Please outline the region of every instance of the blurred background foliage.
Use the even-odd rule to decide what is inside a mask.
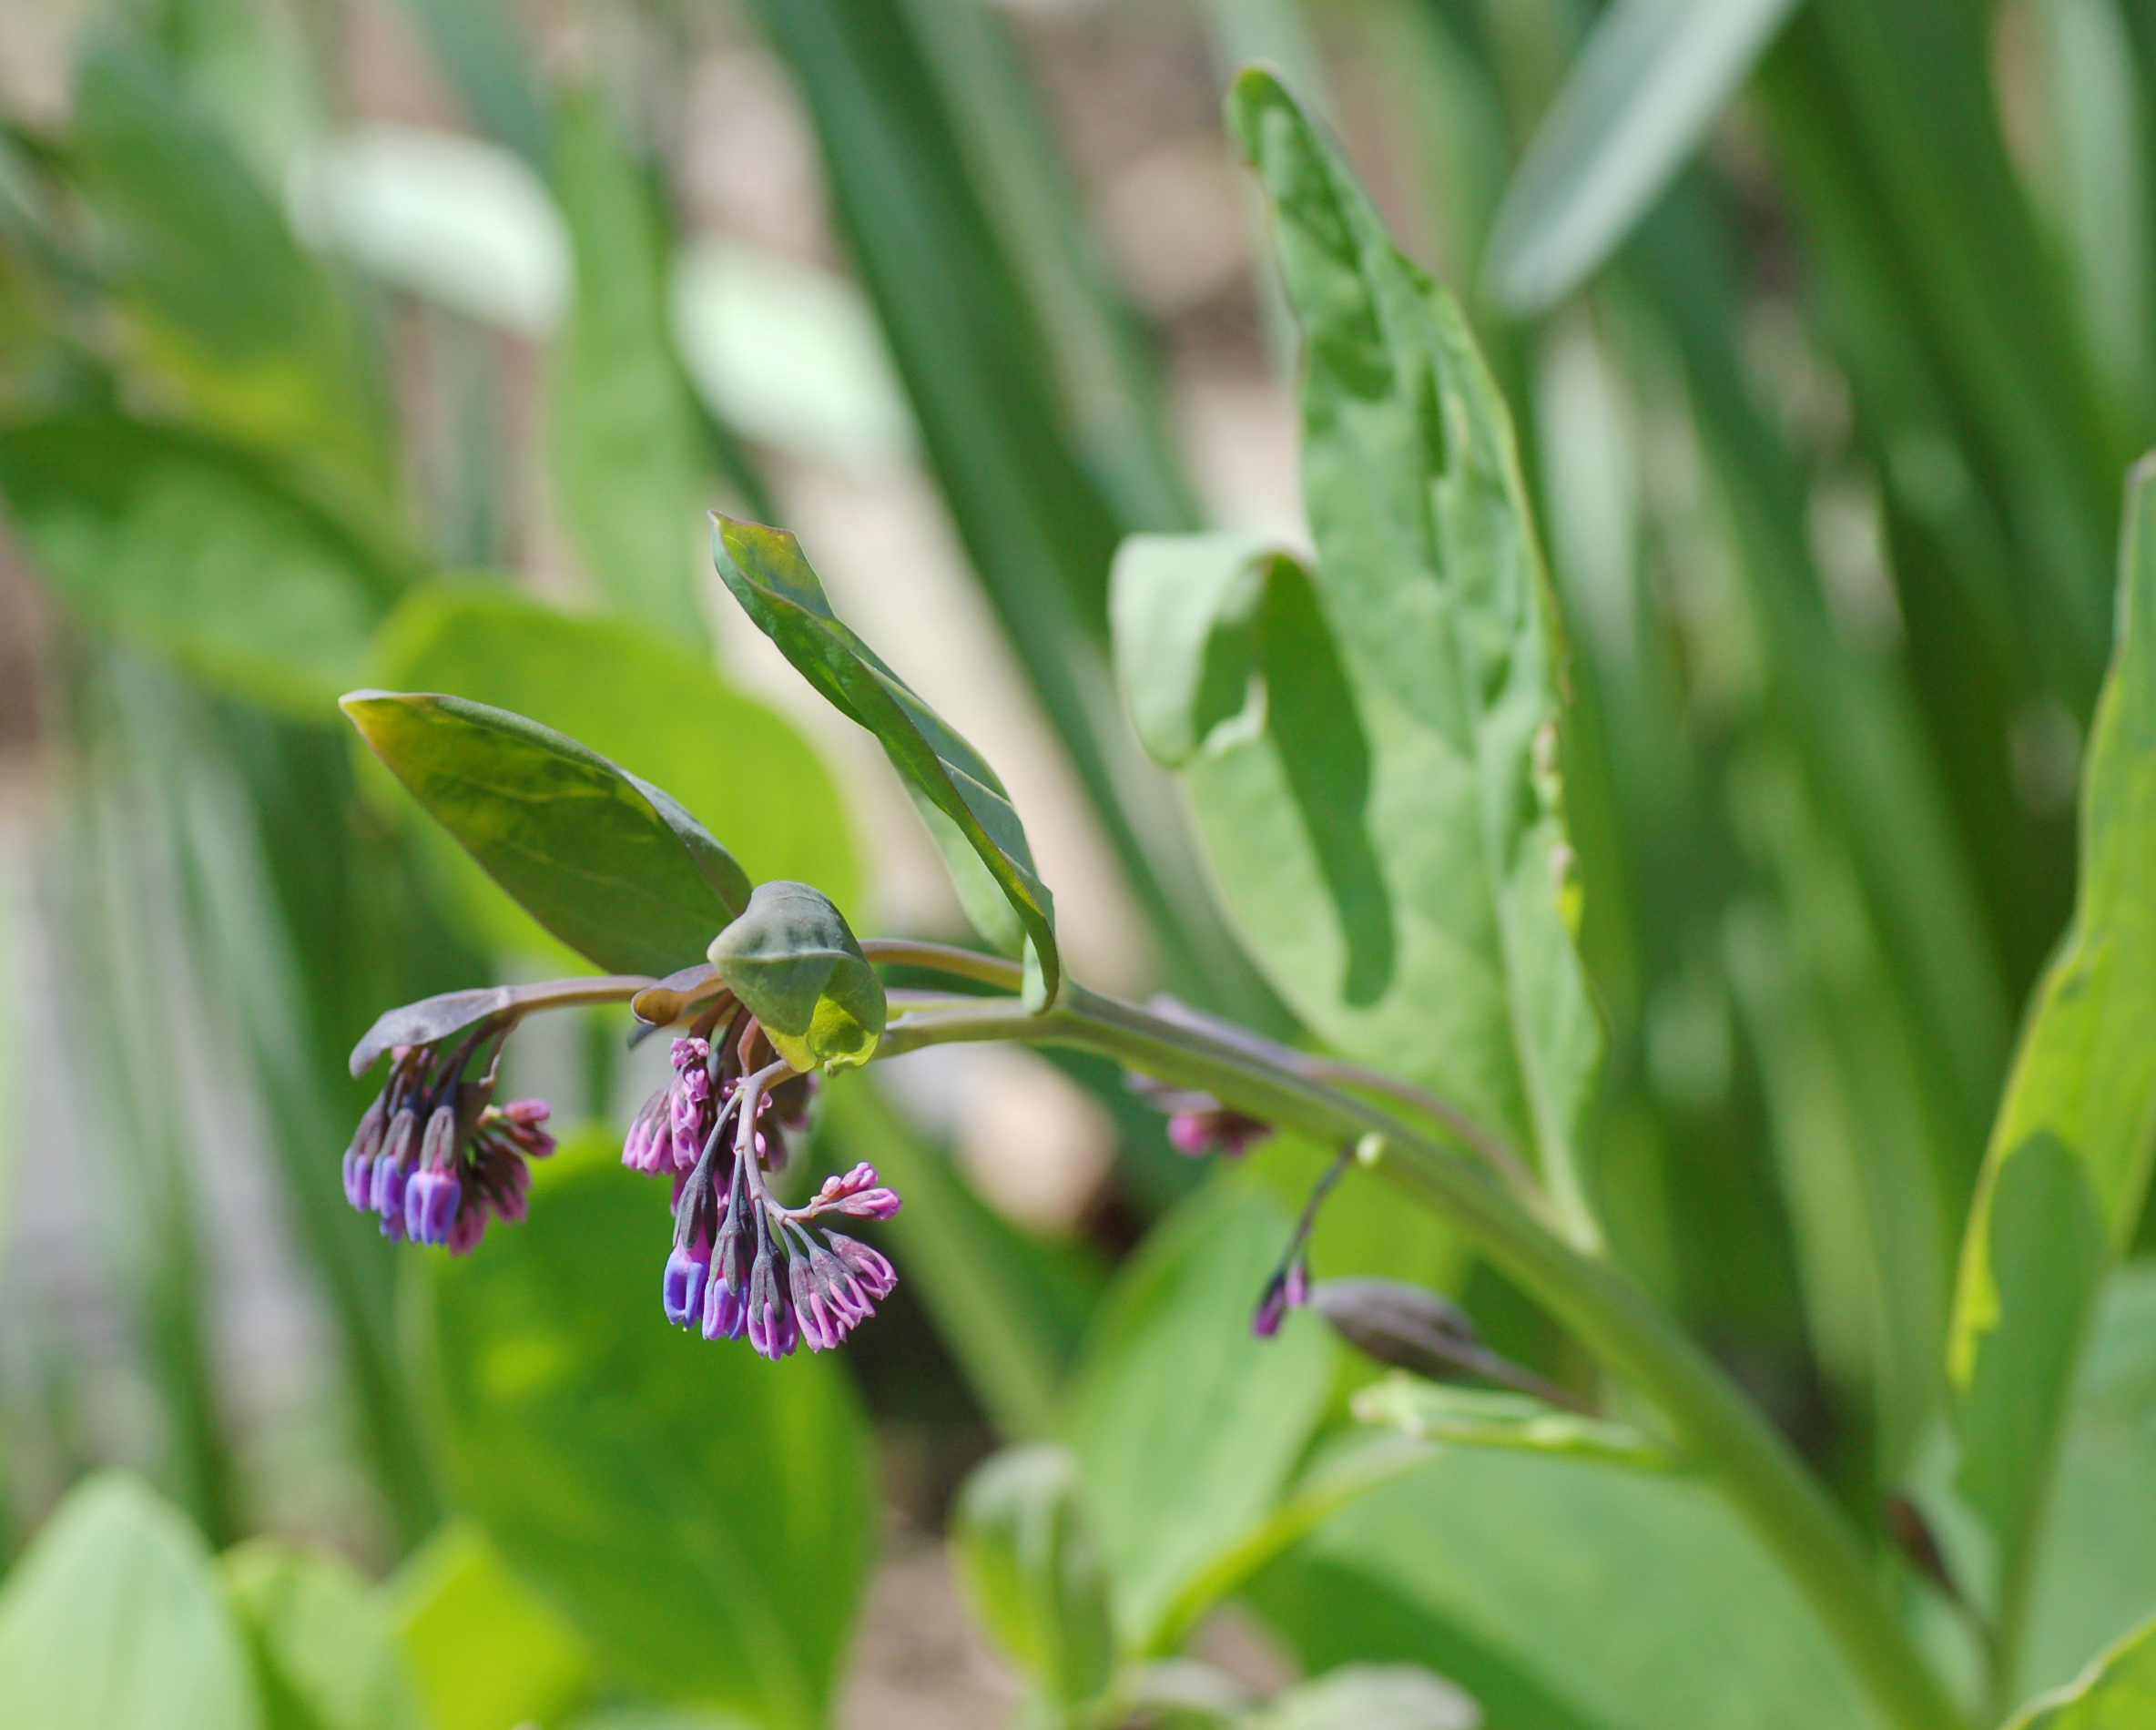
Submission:
[[[331,699],[357,684],[454,690],[554,724],[681,796],[758,875],[814,880],[868,932],[957,936],[961,913],[894,780],[723,606],[699,544],[710,505],[795,528],[850,617],[1002,770],[1029,823],[1080,974],[1296,1032],[1221,914],[1179,796],[1130,733],[1108,669],[1107,571],[1125,534],[1220,525],[1301,540],[1290,336],[1216,103],[1237,60],[1271,57],[1330,116],[1405,245],[1460,294],[1512,406],[1571,638],[1567,797],[1585,890],[1585,946],[1612,1044],[1586,1170],[1615,1254],[1684,1318],[1872,1525],[1886,1491],[1933,1477],[1951,1267],[2019,1006],[2071,906],[2078,752],[2107,651],[2120,478],[2156,432],[2156,10],[2138,0],[15,0],[0,14],[0,1532],[12,1548],[94,1467],[142,1473],[200,1535],[123,1479],[96,1480],[10,1603],[17,1643],[74,1569],[144,1568],[211,1702],[253,1662],[295,1725],[502,1726],[682,1701],[770,1725],[993,1721],[1006,1698],[968,1652],[938,1551],[955,1483],[997,1440],[1071,1440],[1136,1603],[1193,1621],[1263,1562],[1242,1612],[1201,1622],[1200,1644],[1253,1676],[1407,1656],[1459,1675],[1496,1725],[1755,1721],[1689,1672],[1612,1663],[1614,1627],[1541,1674],[1518,1631],[1588,1591],[1490,1550],[1714,1522],[1666,1485],[1575,1506],[1506,1462],[1459,1456],[1332,1517],[1318,1485],[1357,1372],[1315,1331],[1220,1361],[1319,1152],[1279,1144],[1223,1183],[1176,1159],[1113,1072],[1004,1051],[934,1052],[832,1090],[818,1159],[873,1158],[910,1199],[891,1228],[901,1299],[842,1357],[765,1368],[658,1327],[658,1207],[636,1202],[603,1146],[654,1079],[608,1021],[519,1053],[518,1084],[593,1127],[546,1176],[532,1223],[464,1266],[392,1255],[341,1207],[336,1157],[365,1099],[343,1055],[381,1005],[564,958],[354,758]],[[1500,1348],[1561,1379],[1580,1370],[1552,1328],[1439,1233],[1349,1186],[1319,1228],[1320,1271],[1398,1273],[1459,1294]],[[1672,1588],[1673,1620],[1745,1603],[1715,1675],[1789,1664],[1755,1562],[1703,1526],[1703,1575]],[[2136,1579],[2038,1634],[2028,1684],[2062,1680],[2155,1582]],[[1254,1425],[1205,1437],[1146,1406],[1203,1373]],[[1268,1460],[1195,1505],[1156,1449]]]

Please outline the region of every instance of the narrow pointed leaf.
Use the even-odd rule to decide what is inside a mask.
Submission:
[[[2105,1274],[2131,1236],[2148,1189],[2156,1095],[2156,467],[2144,461],[2129,488],[2113,664],[2092,728],[2081,800],[2081,884],[2074,919],[2059,955],[2040,982],[1992,1136],[1966,1239],[1948,1359],[1964,1451],[1961,1488],[1989,1525],[1999,1548],[2009,1651],[2028,1564],[2037,1541],[2072,1380]]]
[[[819,580],[791,534],[714,514],[713,552],[718,572],[745,611],[828,701],[876,737],[920,806],[951,865],[970,917],[1010,953],[1028,942],[1039,969],[1038,1003],[1053,1002],[1061,977],[1051,894],[1037,876],[1020,819],[992,768],[834,615]]]
[[[1486,277],[1501,305],[1519,315],[1540,314],[1569,294],[1613,251],[1686,161],[1773,39],[1796,0],[1620,0],[1599,15],[1492,223],[1486,258]]]
[[[691,962],[748,901],[749,881],[728,852],[671,797],[559,733],[506,711],[451,696],[361,691],[343,698],[344,711],[385,765],[506,891],[555,937],[609,972],[662,976]]]
[[[2135,1730],[2156,1721],[2156,1619],[2150,1620],[2100,1657],[2082,1678],[2070,1686],[2038,1699],[2012,1721],[2008,1730]]]
[[[544,982],[527,985],[485,987],[444,993],[388,1011],[379,1017],[351,1053],[351,1066],[354,1077],[362,1075],[393,1046],[427,1043],[441,1040],[497,1014],[630,1000],[646,982],[646,975],[616,975]]]
[[[1397,1374],[1358,1391],[1352,1405],[1357,1417],[1366,1423],[1391,1427],[1416,1440],[1461,1446],[1520,1449],[1653,1471],[1674,1470],[1674,1458],[1661,1443],[1627,1425],[1586,1417],[1524,1395],[1452,1387]]]

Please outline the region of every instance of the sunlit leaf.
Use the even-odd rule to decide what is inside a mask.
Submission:
[[[350,1565],[336,1558],[262,1538],[227,1552],[218,1562],[226,1598],[248,1640],[269,1730],[422,1730],[424,1721],[386,1611]]]
[[[827,700],[877,738],[920,805],[950,864],[970,919],[1009,953],[1029,945],[1029,993],[1040,1003],[1053,1002],[1061,978],[1051,895],[1035,872],[1022,826],[993,769],[838,618],[794,536],[782,531],[714,515],[713,553],[719,573],[745,611]]]
[[[2093,726],[2082,783],[2080,890],[2072,926],[2039,989],[1994,1131],[1964,1248],[1949,1359],[1964,1454],[1960,1488],[1988,1522],[1999,1549],[2003,1598],[2014,1614],[2039,1529],[2073,1376],[2105,1273],[2131,1235],[2148,1186],[2156,1095],[2156,1045],[2147,1037],[2156,1009],[2156,469],[2142,467],[2129,492],[2120,573],[2117,649]]]
[[[2034,1702],[2010,1724],[2008,1730],[2139,1730],[2156,1720],[2156,1621],[2151,1621],[2130,1633],[2091,1664],[2088,1673],[2074,1684]]]
[[[0,1599],[0,1723],[45,1730],[260,1730],[263,1725],[246,1654],[220,1596],[204,1542],[180,1515],[134,1479],[111,1473],[91,1479],[74,1490],[16,1565]]]

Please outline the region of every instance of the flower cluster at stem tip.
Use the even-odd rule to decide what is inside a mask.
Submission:
[[[833,1215],[882,1220],[897,1213],[901,1200],[866,1163],[829,1178],[799,1206],[782,1204],[768,1181],[787,1165],[790,1141],[805,1133],[819,1081],[780,1060],[753,1014],[723,992],[672,1043],[670,1076],[635,1115],[622,1155],[630,1169],[671,1179],[674,1244],[662,1276],[663,1312],[675,1326],[697,1327],[707,1339],[745,1338],[767,1359],[836,1347],[896,1287],[897,1273],[880,1252],[819,1222]],[[501,1047],[514,1021],[495,1017],[452,1040],[392,1047],[389,1081],[366,1113],[342,1161],[345,1195],[354,1207],[379,1216],[383,1234],[465,1254],[481,1242],[490,1216],[510,1224],[524,1218],[531,1179],[527,1160],[554,1152],[544,1101],[492,1104]]]
[[[382,1234],[465,1253],[481,1242],[490,1215],[508,1225],[524,1218],[531,1178],[527,1159],[552,1155],[555,1140],[544,1128],[550,1109],[544,1101],[523,1100],[500,1108],[491,1104],[502,1035],[507,1030],[483,1027],[447,1053],[429,1044],[394,1047],[389,1081],[364,1115],[342,1160],[345,1196],[355,1208],[380,1216]],[[463,1073],[473,1055],[491,1042],[486,1069],[475,1079]]]

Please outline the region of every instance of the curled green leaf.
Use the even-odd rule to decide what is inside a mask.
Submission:
[[[885,992],[844,919],[829,898],[807,884],[777,880],[758,886],[746,911],[711,941],[707,955],[720,980],[753,1013],[779,1055],[799,1071],[841,1068],[868,1062],[880,1038],[886,1019]]]
[[[349,1063],[354,1078],[362,1075],[392,1047],[434,1043],[495,1016],[518,1016],[538,1010],[623,1001],[650,982],[642,975],[617,975],[469,989],[445,993],[392,1009],[380,1016],[354,1048]]]
[[[1053,1003],[1061,982],[1052,897],[1036,872],[1022,826],[1006,791],[988,763],[835,616],[819,580],[791,534],[714,514],[713,558],[719,574],[750,618],[829,702],[877,738],[921,809],[951,869],[966,913],[990,940],[1012,954],[1030,946],[1026,1000],[1037,1010]]]

